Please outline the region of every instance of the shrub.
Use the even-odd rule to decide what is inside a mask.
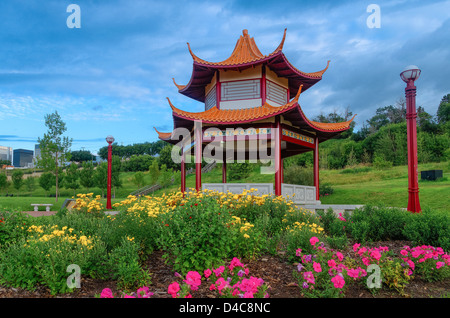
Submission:
[[[450,217],[447,213],[433,211],[430,209],[424,209],[421,213],[411,214],[402,232],[406,240],[412,241],[416,244],[424,244],[442,247],[445,251],[450,251]]]
[[[72,264],[78,265],[83,273],[92,277],[99,276],[103,273],[106,256],[106,251],[102,242],[95,237],[87,236],[68,227],[59,228],[58,225],[49,226],[43,225],[32,225],[26,230],[30,235],[26,238],[21,238],[16,242],[9,244],[0,250],[0,282],[13,287],[20,287],[33,290],[38,283],[48,287],[52,294],[68,292],[72,291],[67,284],[67,267]]]
[[[139,244],[135,241],[133,237],[123,237],[120,246],[113,249],[109,256],[109,261],[113,279],[117,280],[118,287],[126,290],[130,290],[151,283],[150,274],[142,268],[141,268],[139,260],[139,253],[140,249]]]
[[[245,162],[243,163],[236,163],[230,164],[228,177],[231,181],[234,180],[239,180],[244,179],[250,176],[251,171],[253,170],[253,166],[249,162]]]
[[[399,208],[377,207],[367,205],[353,212],[347,224],[348,233],[357,241],[362,243],[375,241],[404,239],[402,232],[411,215],[412,214]]]

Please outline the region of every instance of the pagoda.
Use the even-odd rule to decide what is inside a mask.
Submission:
[[[180,85],[173,79],[175,85],[180,93],[204,104],[204,112],[191,112],[179,109],[168,100],[173,116],[174,130],[170,132],[160,132],[155,128],[159,138],[170,143],[180,145],[179,134],[174,133],[181,129],[188,133],[188,142],[181,145],[181,191],[185,193],[185,168],[186,154],[193,153],[195,160],[196,190],[211,189],[227,192],[241,193],[245,189],[255,188],[261,193],[292,196],[295,192],[295,203],[304,204],[319,204],[319,143],[334,137],[344,131],[348,130],[355,116],[351,120],[337,123],[323,123],[310,120],[305,115],[299,103],[300,94],[306,91],[320,80],[329,66],[330,60],[322,71],[308,73],[298,70],[289,62],[283,52],[286,33],[286,28],[281,42],[272,53],[263,56],[253,39],[245,29],[239,38],[230,57],[220,62],[212,62],[204,60],[195,55],[188,42],[188,48],[193,60],[192,76],[186,85]],[[275,176],[274,184],[260,183],[227,183],[227,164],[237,160],[257,160],[270,159],[274,164],[273,172]],[[301,185],[292,185],[283,183],[283,158],[313,150],[314,166],[314,187]],[[222,183],[201,184],[201,166],[202,158],[215,160],[222,163]],[[212,144],[216,151],[208,151]]]

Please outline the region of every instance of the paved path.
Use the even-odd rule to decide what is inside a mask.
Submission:
[[[22,211],[22,213],[25,213],[29,215],[30,216],[36,217],[41,216],[48,216],[53,215],[57,213],[57,211]]]

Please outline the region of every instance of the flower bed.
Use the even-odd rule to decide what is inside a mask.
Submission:
[[[158,197],[129,197],[115,206],[121,212],[113,216],[104,214],[98,197],[93,198],[91,194],[78,196],[75,212],[46,217],[26,218],[19,213],[0,213],[0,286],[36,290],[40,285],[49,288],[52,294],[74,292],[66,283],[68,265],[75,264],[81,267],[84,278],[115,282],[118,296],[123,295],[146,298],[157,292],[154,288],[152,273],[145,265],[158,252],[166,263],[174,280],[166,283],[163,289],[173,298],[200,297],[207,291],[211,297],[271,297],[270,279],[263,272],[251,276],[246,265],[271,256],[276,257],[286,266],[291,288],[295,288],[299,297],[346,297],[351,290],[362,289],[376,295],[387,289],[404,297],[412,281],[447,282],[450,276],[448,249],[448,217],[429,212],[419,215],[406,214],[400,210],[378,207],[366,208],[351,215],[345,214],[336,215],[329,211],[318,216],[304,209],[298,209],[281,197],[255,196],[251,190],[238,195],[208,191],[189,193],[184,196],[178,192]],[[395,252],[386,246],[373,244],[381,239],[393,240],[408,238],[412,243]],[[429,230],[425,236],[422,229],[416,225],[427,224]],[[373,224],[377,225],[378,232],[374,231]],[[443,246],[433,245],[441,241]]]

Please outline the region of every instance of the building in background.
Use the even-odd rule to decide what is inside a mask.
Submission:
[[[11,147],[0,146],[0,160],[6,160],[12,162],[13,151]]]
[[[35,147],[33,161],[33,166],[36,167],[37,165],[38,160],[40,159],[41,153],[40,147],[39,144],[35,144]]]
[[[32,150],[20,149],[14,149],[13,154],[13,164],[15,168],[22,167],[29,167],[29,168],[33,167],[33,152]]]

